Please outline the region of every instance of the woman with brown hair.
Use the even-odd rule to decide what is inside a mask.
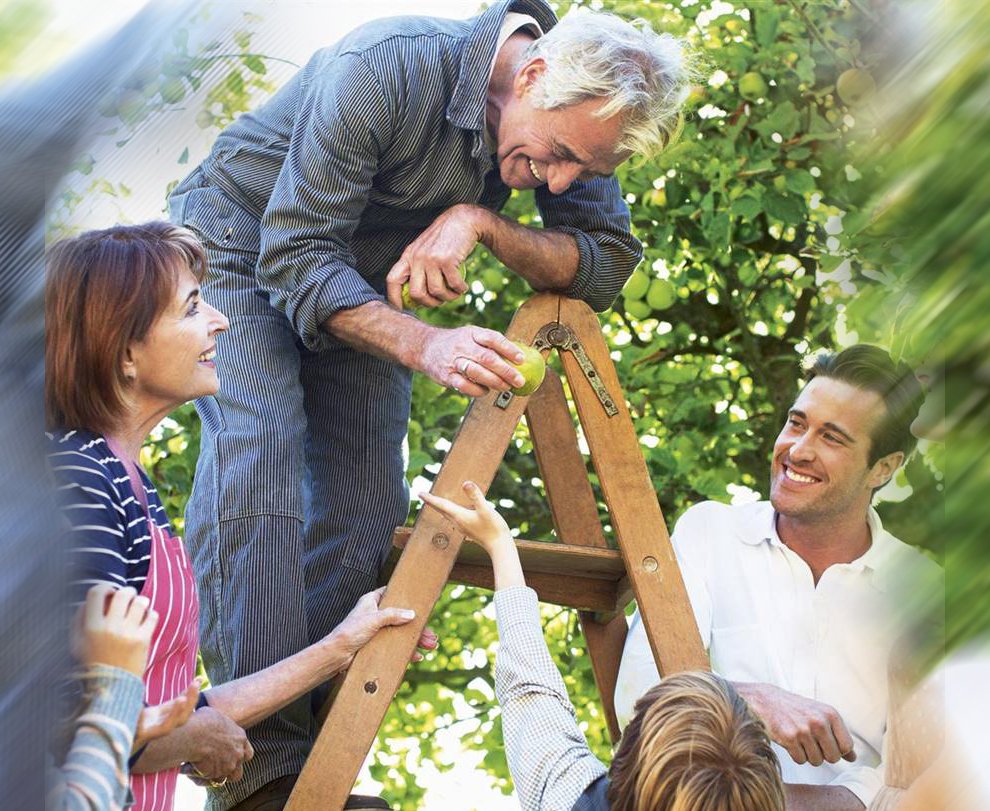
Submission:
[[[448,517],[491,555],[495,578],[495,603],[500,642],[494,687],[501,707],[506,756],[523,811],[784,811],[784,794],[779,765],[764,726],[730,684],[711,672],[682,673],[665,679],[640,699],[609,769],[592,754],[578,726],[562,679],[551,659],[542,632],[536,594],[526,586],[515,544],[506,524],[472,481],[464,484],[470,509],[426,492],[421,499]]]
[[[159,617],[143,677],[145,704],[158,705],[184,693],[194,678],[198,637],[199,597],[183,544],[173,533],[157,491],[137,460],[147,434],[172,410],[191,399],[215,394],[219,386],[213,359],[217,337],[229,327],[224,315],[201,300],[199,286],[207,268],[203,249],[190,231],[162,222],[90,232],[58,244],[50,251],[46,295],[46,415],[53,443],[51,465],[71,528],[77,603],[94,582],[135,589]],[[214,786],[240,777],[242,764],[254,754],[243,731],[345,669],[355,654],[382,626],[406,623],[413,615],[407,610],[378,608],[381,591],[366,594],[337,628],[315,644],[257,673],[203,692],[202,705],[185,725],[148,745],[132,765],[131,788],[139,811],[170,811],[180,766]],[[427,630],[420,643],[434,648],[436,637]],[[202,594],[203,599],[223,599],[223,594]],[[277,633],[278,617],[270,618]]]

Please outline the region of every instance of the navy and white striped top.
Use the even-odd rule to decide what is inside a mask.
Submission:
[[[102,436],[86,431],[60,431],[50,435],[50,464],[60,502],[71,528],[70,561],[72,575],[71,594],[73,603],[82,603],[90,587],[101,582],[108,582],[119,587],[130,586],[141,592],[149,570],[152,542],[148,516],[165,532],[171,533],[167,516],[156,490],[142,470],[141,474],[148,515],[136,496],[126,469]]]
[[[557,20],[544,0],[501,0],[470,21],[408,16],[375,21],[355,29],[334,46],[318,51],[304,68],[265,104],[241,117],[219,135],[206,161],[176,189],[171,201],[172,216],[218,247],[257,254],[256,281],[310,349],[321,349],[335,342],[321,327],[335,312],[383,299],[385,277],[406,246],[447,209],[460,202],[477,204],[498,211],[512,192],[502,181],[484,140],[486,90],[500,30],[509,10],[532,16],[546,32]],[[597,310],[607,309],[642,256],[641,244],[630,234],[630,217],[615,176],[576,183],[557,196],[543,186],[534,191],[543,227],[572,234],[579,249],[579,269],[566,294],[584,300]]]

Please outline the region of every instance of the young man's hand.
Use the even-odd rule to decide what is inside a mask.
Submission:
[[[734,682],[738,692],[767,726],[771,739],[786,749],[795,763],[819,766],[824,762],[836,763],[840,760],[855,761],[854,742],[842,718],[834,707],[790,692],[769,684]]]

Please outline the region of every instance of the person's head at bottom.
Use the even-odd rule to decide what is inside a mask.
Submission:
[[[785,801],[779,765],[764,725],[727,681],[709,672],[688,672],[670,676],[644,694],[636,704],[634,717],[624,731],[609,772],[610,784],[607,795],[611,811],[784,811]]]

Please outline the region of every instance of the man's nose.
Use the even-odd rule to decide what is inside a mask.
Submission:
[[[557,163],[548,167],[547,185],[552,194],[560,194],[566,191],[569,187],[577,178],[583,169],[580,165],[573,163]]]
[[[814,447],[810,436],[807,432],[795,439],[788,451],[788,454],[791,459],[798,461],[809,461],[814,458]]]

